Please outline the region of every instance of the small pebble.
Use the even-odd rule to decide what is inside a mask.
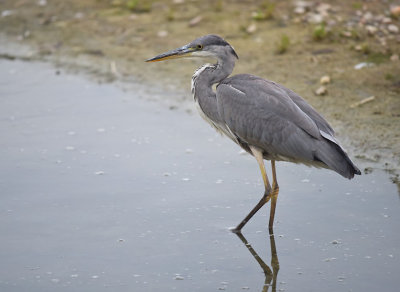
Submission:
[[[320,2],[316,8],[317,11],[321,14],[326,14],[327,16],[328,11],[331,10],[331,5],[327,3],[322,3]]]
[[[313,13],[309,14],[308,18],[308,22],[315,24],[318,24],[323,22],[324,21],[324,17],[320,14]]]
[[[392,7],[390,11],[391,15],[396,16],[394,17],[399,17],[400,15],[400,6],[395,6],[393,7]]]
[[[203,18],[203,17],[199,15],[200,16],[197,16],[190,20],[189,25],[191,27],[195,26],[201,22]]]
[[[395,25],[394,24],[390,24],[390,26],[389,24],[387,28],[388,30],[388,31],[394,34],[397,34],[399,32],[399,28]]]
[[[1,12],[1,16],[4,17],[10,16],[11,15],[15,13],[11,10],[5,10]]]
[[[318,88],[315,92],[315,94],[319,96],[326,95],[327,93],[328,92],[326,87],[324,86],[322,86]]]
[[[399,61],[399,55],[395,54],[393,54],[390,58],[391,61],[395,62]]]
[[[85,14],[81,12],[77,12],[74,16],[76,19],[83,19],[85,15],[83,15]]]
[[[296,14],[304,14],[306,11],[305,7],[301,7],[299,6],[295,8],[294,11]]]
[[[365,27],[368,34],[370,35],[374,35],[377,31],[378,30],[375,26],[369,25],[368,25]]]
[[[325,85],[325,84],[329,84],[331,81],[330,77],[327,75],[323,76],[320,78],[320,84]]]
[[[256,32],[257,28],[257,27],[254,23],[252,24],[251,25],[247,27],[246,32],[247,30],[247,33],[251,34],[255,32]]]
[[[168,32],[164,30],[160,31],[158,31],[157,36],[161,38],[167,37],[168,36]]]
[[[341,35],[346,37],[351,38],[352,37],[352,33],[349,31],[345,31],[341,32]]]
[[[373,66],[373,63],[361,62],[363,63],[360,63],[354,66],[354,69],[359,70],[366,67],[369,67]]]

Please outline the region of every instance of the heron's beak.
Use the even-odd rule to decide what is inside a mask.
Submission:
[[[192,53],[197,49],[192,48],[187,45],[184,46],[174,50],[168,51],[170,52],[163,53],[147,60],[145,61],[148,62],[152,62],[163,61],[163,60],[179,58],[188,57],[192,55]]]

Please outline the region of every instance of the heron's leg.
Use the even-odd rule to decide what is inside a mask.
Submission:
[[[258,148],[251,146],[250,147],[251,151],[258,163],[260,168],[264,183],[265,189],[264,195],[254,208],[251,211],[242,221],[236,228],[231,231],[236,232],[240,232],[240,231],[247,222],[256,214],[258,210],[270,200],[271,196],[271,191],[272,191],[266,172],[263,157],[262,151]]]
[[[273,233],[273,225],[275,213],[277,199],[279,191],[279,187],[277,182],[276,175],[275,160],[271,160],[272,176],[273,182],[272,182],[271,201],[271,206],[269,224],[269,229],[270,233]]]
[[[271,191],[271,187],[267,176],[264,162],[263,155],[262,151],[258,148],[251,146],[250,147],[251,151],[256,159],[259,165],[263,180],[265,188],[265,194],[270,193]]]

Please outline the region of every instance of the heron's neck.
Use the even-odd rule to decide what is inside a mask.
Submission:
[[[198,70],[198,76],[201,80],[203,82],[210,86],[214,84],[219,83],[226,78],[231,74],[234,68],[235,62],[233,58],[226,58],[224,59],[218,59],[218,62],[215,64],[207,64]],[[196,75],[197,71],[195,74]]]
[[[230,75],[233,70],[234,65],[234,61],[230,62],[225,62],[222,60],[218,60],[218,63],[213,65],[209,64],[204,65],[195,72],[192,79],[192,92],[194,100],[202,117],[212,125],[218,129],[218,126],[216,126],[221,120],[218,112],[218,108],[217,103],[216,94],[213,90],[213,84],[219,83]]]

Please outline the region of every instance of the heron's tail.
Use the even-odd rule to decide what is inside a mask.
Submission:
[[[323,140],[319,142],[324,145],[321,145],[318,149],[316,154],[316,158],[325,164],[331,169],[346,178],[351,179],[356,175],[361,175],[361,171],[355,166],[341,146],[329,140]]]

